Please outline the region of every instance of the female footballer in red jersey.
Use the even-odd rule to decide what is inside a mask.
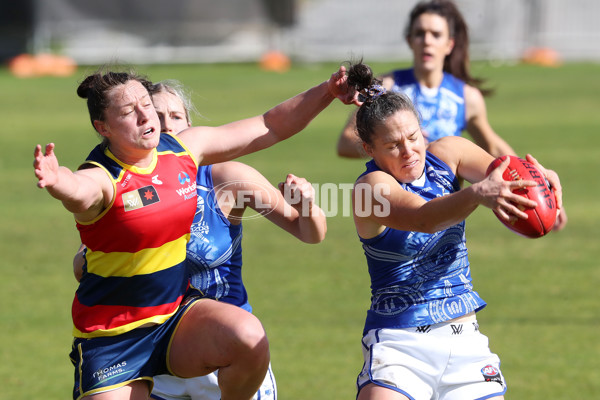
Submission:
[[[34,170],[40,188],[44,188],[74,214],[83,243],[88,248],[87,273],[82,279],[73,302],[74,341],[71,356],[75,369],[74,399],[145,399],[149,397],[151,377],[164,372],[183,377],[204,375],[218,369],[222,399],[251,399],[261,384],[269,363],[268,344],[264,330],[258,319],[238,307],[206,299],[185,299],[187,275],[184,265],[189,231],[196,208],[195,180],[198,164],[210,164],[229,160],[270,146],[300,131],[337,97],[347,104],[355,102],[355,91],[346,84],[345,70],[342,66],[330,79],[280,104],[262,115],[216,127],[192,127],[175,136],[161,133],[160,123],[147,88],[150,83],[136,74],[110,72],[88,76],[78,88],[78,95],[86,99],[92,124],[104,140],[90,154],[84,164],[75,172],[59,165],[52,142],[44,148],[37,144],[34,154]]]

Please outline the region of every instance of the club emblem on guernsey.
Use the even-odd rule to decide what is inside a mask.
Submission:
[[[155,188],[151,185],[133,191],[127,192],[122,194],[122,198],[125,211],[131,211],[137,209],[156,203],[160,201],[158,194]]]

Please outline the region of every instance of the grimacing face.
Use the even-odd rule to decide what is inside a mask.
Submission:
[[[160,123],[149,94],[145,87],[139,81],[131,80],[110,90],[108,94],[109,105],[105,111],[105,121],[95,120],[93,125],[99,133],[108,139],[110,147],[113,153],[134,154],[138,151],[142,151],[155,148],[158,144],[160,137]]]
[[[375,126],[371,144],[363,144],[365,150],[375,161],[379,168],[393,176],[397,180],[403,183],[410,183],[422,176],[425,167],[426,147],[425,140],[420,128],[419,121],[412,111],[406,110],[400,110],[388,117],[383,124]]]
[[[153,95],[152,98],[161,126],[161,132],[167,133],[176,134],[191,126],[187,118],[187,114],[183,102],[175,95],[166,91],[162,91]]]

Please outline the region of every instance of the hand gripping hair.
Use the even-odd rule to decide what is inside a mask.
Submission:
[[[359,93],[359,101],[362,102],[372,101],[386,93],[386,89],[381,85],[381,81],[375,78],[371,69],[367,64],[362,63],[362,60],[357,63],[351,63],[348,74],[348,85],[353,86]]]

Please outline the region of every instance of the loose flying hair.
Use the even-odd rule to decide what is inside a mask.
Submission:
[[[484,80],[471,76],[469,62],[469,36],[468,27],[462,15],[452,0],[431,0],[418,3],[412,10],[409,17],[409,21],[405,30],[405,37],[409,40],[413,26],[417,18],[423,14],[432,14],[439,15],[447,21],[450,37],[454,39],[454,46],[450,54],[445,57],[443,70],[449,73],[480,90],[484,96],[491,95],[494,90],[481,88]]]
[[[190,94],[185,90],[183,85],[177,80],[168,79],[156,83],[150,86],[148,89],[151,96],[162,92],[166,92],[175,96],[181,101],[185,110],[187,122],[191,125],[191,114],[197,112],[191,100]]]
[[[420,121],[419,115],[410,98],[403,93],[389,92],[382,88],[379,80],[375,78],[370,67],[361,61],[355,64],[350,64],[348,71],[348,85],[353,86],[360,94],[364,100],[356,115],[356,124],[357,134],[364,143],[371,144],[375,126],[383,124],[387,118],[399,111],[406,111],[410,112]]]

